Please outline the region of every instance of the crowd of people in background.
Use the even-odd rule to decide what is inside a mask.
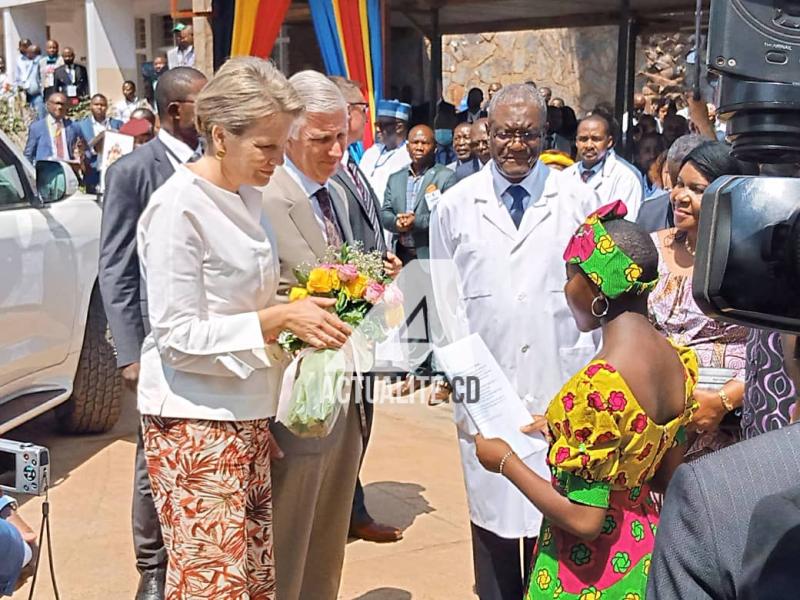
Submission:
[[[55,159],[73,162],[80,181],[88,192],[99,191],[101,184],[104,132],[111,131],[134,137],[134,147],[153,139],[156,134],[157,89],[160,78],[171,69],[183,66],[193,67],[195,62],[192,27],[178,22],[173,29],[177,45],[166,53],[158,54],[143,71],[144,89],[141,95],[134,80],[123,81],[118,101],[101,93],[90,94],[90,82],[86,67],[76,61],[75,50],[69,46],[61,49],[58,40],[48,40],[45,45],[46,54],[42,55],[40,47],[27,39],[20,40],[13,77],[5,71],[5,61],[0,62],[0,84],[4,101],[11,103],[21,102],[33,111],[35,119],[29,128],[24,154],[34,165],[38,160]],[[74,113],[81,118],[70,118]]]
[[[800,426],[783,428],[798,416],[793,361],[784,354],[780,334],[720,322],[703,314],[691,294],[702,192],[719,176],[757,173],[760,167],[734,160],[713,106],[687,95],[650,102],[639,93],[620,124],[606,102],[579,116],[551,89],[531,81],[469,89],[462,107],[440,100],[432,119],[400,99],[377,102],[374,146],[362,148],[369,106],[359,83],[306,70],[287,78],[270,63],[251,57],[232,58],[209,80],[193,67],[191,27],[176,26],[178,46],[156,60],[142,100],[133,81],[124,82],[119,101],[89,94],[87,76],[70,49],[48,41],[45,58],[25,39],[12,83],[41,117],[31,127],[25,154],[32,162],[52,158],[77,161],[86,188],[96,188],[103,131],[119,131],[136,137],[136,149],[109,167],[104,199],[98,280],[123,379],[137,393],[142,422],[138,441],[133,522],[141,600],[196,594],[231,597],[332,600],[337,597],[348,536],[379,543],[400,540],[404,532],[371,518],[358,475],[372,430],[373,407],[351,396],[331,435],[323,439],[300,439],[274,419],[282,372],[277,335],[287,329],[317,348],[341,348],[352,330],[328,311],[334,300],[310,297],[287,303],[298,265],[314,263],[346,241],[383,253],[385,271],[390,278],[415,260],[441,259],[461,271],[462,281],[447,287],[433,260],[430,275],[437,312],[464,301],[468,331],[479,334],[534,421],[525,431],[547,435],[548,449],[520,457],[502,440],[483,439],[470,419],[456,420],[469,507],[476,594],[483,600],[625,598],[736,598],[738,591],[766,585],[764,543],[748,541],[748,520],[768,521],[775,497],[795,483],[799,459],[789,451],[769,469],[769,435],[784,450],[800,433]],[[453,390],[445,379],[430,386],[428,403],[447,402]],[[90,99],[90,115],[74,123],[67,117],[70,106]],[[733,492],[719,493],[739,473],[738,504],[729,507]],[[225,510],[208,509],[207,498],[225,498]],[[429,356],[414,374],[436,372]],[[400,390],[407,393],[420,385],[411,375]]]

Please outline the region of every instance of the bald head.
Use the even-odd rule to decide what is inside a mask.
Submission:
[[[412,164],[412,168],[417,175],[421,175],[433,165],[435,160],[435,152],[436,144],[433,130],[428,125],[417,125],[411,129],[408,135],[407,142],[407,150],[411,159]]]

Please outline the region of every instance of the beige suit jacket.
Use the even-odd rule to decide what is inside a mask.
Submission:
[[[283,167],[278,167],[264,192],[264,211],[273,229],[277,240],[280,263],[280,284],[278,292],[279,300],[286,301],[289,289],[297,283],[292,270],[304,264],[313,266],[325,255],[327,245],[321,229],[315,217],[310,199]],[[329,189],[335,212],[346,242],[352,243],[353,236],[350,224],[345,192],[339,184],[331,180],[329,184]]]

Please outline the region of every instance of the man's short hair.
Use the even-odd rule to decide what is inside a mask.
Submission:
[[[167,71],[159,78],[156,90],[156,100],[159,117],[163,119],[167,117],[169,107],[173,102],[185,100],[190,93],[195,83],[199,81],[205,81],[206,78],[204,74],[198,70],[191,67],[178,67]]]
[[[130,80],[125,80],[123,83],[123,87],[129,84],[134,87],[135,90],[136,86],[136,85],[134,81]]]
[[[91,98],[90,102],[93,102],[94,100],[99,98],[104,100],[104,101],[108,102],[107,98],[104,94],[100,93],[95,93]]]
[[[357,82],[340,76],[329,76],[329,78],[339,89],[347,102],[352,102],[354,98],[359,97],[359,101],[363,101],[364,96],[360,86]]]
[[[518,103],[533,104],[540,112],[543,123],[546,121],[546,104],[543,97],[539,93],[536,88],[528,84],[510,84],[497,91],[490,102],[488,108],[488,118],[493,121],[493,114],[499,106]]]

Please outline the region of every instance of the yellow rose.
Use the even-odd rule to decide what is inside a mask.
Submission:
[[[626,280],[632,283],[637,281],[642,274],[643,270],[636,263],[632,263],[625,271]]]
[[[289,297],[289,301],[292,302],[306,298],[309,294],[307,289],[302,287],[294,287],[290,290]]]
[[[594,284],[601,288],[603,281],[602,277],[599,274],[595,272],[590,272],[592,273],[588,273],[588,276]]]
[[[357,277],[349,281],[344,284],[344,289],[348,297],[358,299],[363,298],[367,288],[368,280],[363,274],[359,274]]]
[[[612,252],[615,247],[615,243],[611,237],[608,234],[604,234],[597,242],[597,246],[598,251],[602,254],[608,254]]]
[[[602,591],[598,590],[593,586],[584,589],[580,595],[579,600],[601,600],[602,596]]]
[[[549,572],[545,569],[540,569],[537,574],[537,584],[541,590],[546,590],[550,585],[552,580]]]
[[[340,288],[340,281],[336,270],[322,267],[318,267],[311,270],[306,287],[308,291],[313,294],[324,294]]]

